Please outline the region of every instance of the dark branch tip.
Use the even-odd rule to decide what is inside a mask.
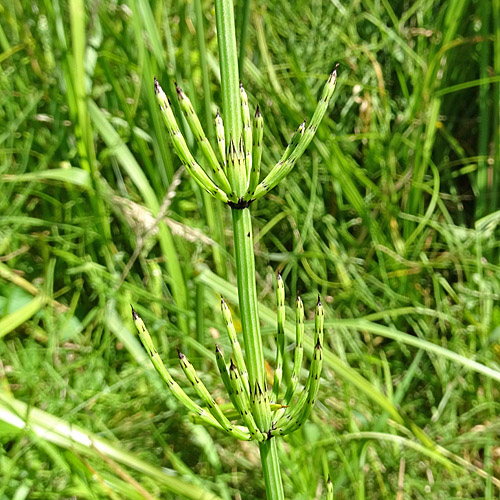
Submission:
[[[321,299],[319,293],[318,296],[317,306],[322,306],[322,304]]]
[[[137,313],[133,307],[132,304],[130,304],[131,308],[132,316],[134,321],[138,319],[139,317]]]

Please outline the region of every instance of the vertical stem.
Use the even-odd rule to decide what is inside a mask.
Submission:
[[[209,78],[206,46],[202,4],[201,0],[194,0],[197,40],[200,60],[200,64],[202,75],[204,102],[204,116],[207,133],[209,139],[213,144],[215,136],[214,124],[211,115],[211,96]],[[213,246],[212,251],[217,274],[222,277],[227,278],[227,270],[221,250],[226,247],[222,208],[218,201],[213,199],[206,193],[202,190],[203,201],[206,211],[207,221],[209,225],[212,235],[219,245]]]
[[[235,252],[240,311],[245,347],[247,367],[250,387],[254,389],[256,382],[265,390],[265,371],[262,344],[258,314],[258,305],[255,278],[255,264],[251,218],[249,207],[242,210],[232,209]],[[275,436],[269,440],[259,443],[260,454],[266,490],[267,500],[284,500],[284,496],[276,440]],[[265,432],[270,428],[270,409],[268,404],[267,413],[261,420],[258,414],[254,415],[258,427]]]
[[[255,390],[258,385],[262,391],[266,392],[264,359],[258,312],[258,305],[255,278],[255,263],[251,217],[249,208],[239,209],[232,208],[232,216],[240,312],[246,355],[246,362],[251,390]],[[215,0],[215,7],[221,78],[226,143],[229,148],[232,140],[237,146],[242,132],[238,70],[233,4],[232,0]],[[275,438],[259,443],[267,500],[284,500],[278,453]],[[265,411],[254,415],[257,425],[261,431],[266,432],[270,429],[270,413],[269,398],[265,398]],[[234,189],[235,182],[230,177],[230,182]]]
[[[240,44],[239,51],[239,73],[242,74],[245,57],[246,49],[246,41],[248,30],[248,25],[251,0],[245,0],[243,6],[240,26],[239,39]]]
[[[234,13],[232,0],[215,0],[216,21],[221,77],[221,85],[223,104],[226,144],[229,145],[231,139],[238,143],[242,131],[241,118],[238,67],[238,62],[236,44],[234,21]]]
[[[232,214],[238,290],[240,311],[249,379],[249,384],[252,391],[257,381],[264,391],[265,372],[263,351],[260,333],[260,326],[258,314],[257,295],[255,279],[255,266],[251,217],[249,207],[241,210],[232,209]],[[258,422],[259,427],[266,424]],[[266,431],[269,429],[260,429]]]
[[[269,440],[259,443],[259,447],[261,456],[261,460],[266,490],[266,495],[268,500],[284,500],[284,495],[279,464],[279,460],[277,448],[276,437]]]

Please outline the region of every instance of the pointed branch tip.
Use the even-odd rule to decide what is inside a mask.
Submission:
[[[339,63],[337,63],[334,68],[329,77],[328,81],[331,82],[332,80],[337,78],[337,70],[339,66]]]
[[[321,299],[319,294],[318,293],[318,298],[317,305],[320,306],[322,305]]]
[[[133,307],[130,303],[131,309],[133,320],[137,320],[139,317],[137,313]]]
[[[179,348],[177,348],[178,355],[179,359],[181,359],[185,358],[185,355],[181,352]]]

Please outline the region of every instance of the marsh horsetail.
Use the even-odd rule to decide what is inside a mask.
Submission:
[[[201,188],[230,207],[234,240],[235,269],[238,288],[238,301],[241,329],[241,341],[228,304],[221,298],[221,311],[231,352],[226,359],[219,345],[215,350],[215,361],[228,398],[226,402],[216,401],[184,353],[179,352],[179,361],[192,391],[188,394],[174,381],[155,348],[144,324],[136,311],[132,311],[135,326],[154,366],[173,394],[193,415],[196,422],[212,426],[239,440],[258,442],[267,500],[285,500],[276,438],[299,429],[309,417],[318,395],[322,365],[324,311],[320,299],[316,306],[314,346],[307,379],[303,388],[300,384],[304,353],[304,305],[298,296],[296,303],[296,332],[293,364],[288,370],[285,341],[286,319],[285,283],[279,274],[276,280],[277,315],[276,324],[276,353],[273,376],[268,381],[261,335],[250,205],[276,186],[294,167],[312,140],[326,112],[336,86],[337,67],[330,75],[323,89],[320,100],[310,120],[299,125],[276,165],[267,168],[263,165],[264,109],[257,105],[252,119],[251,100],[239,78],[232,0],[215,0],[215,13],[219,51],[222,110],[215,115],[215,136],[218,144],[211,144],[188,96],[176,85],[179,107],[195,139],[204,163],[192,153],[179,127],[169,99],[155,77],[154,88],[161,113],[175,151],[188,172]],[[267,385],[273,377],[273,388]]]

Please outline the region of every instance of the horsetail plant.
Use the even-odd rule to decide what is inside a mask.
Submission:
[[[281,158],[264,178],[260,181],[263,144],[264,119],[258,105],[252,122],[247,93],[239,80],[232,0],[215,0],[224,121],[218,110],[215,117],[218,157],[209,141],[190,101],[180,87],[176,85],[179,105],[205,159],[210,173],[205,172],[189,149],[177,123],[170,101],[155,78],[155,91],[162,115],[177,155],[195,181],[207,192],[230,207],[232,216],[239,305],[245,352],[241,348],[228,304],[221,299],[221,309],[233,355],[228,364],[221,349],[216,345],[215,358],[221,378],[231,403],[218,405],[185,355],[179,352],[181,368],[203,406],[192,400],[173,379],[164,365],[142,320],[132,308],[132,316],[140,337],[156,369],[175,397],[193,413],[195,421],[214,427],[236,439],[256,441],[259,446],[266,492],[268,500],[284,500],[284,495],[276,442],[276,438],[297,430],[308,419],[318,395],[322,366],[324,309],[319,298],[315,309],[315,346],[306,383],[302,391],[298,391],[303,359],[304,321],[304,306],[299,296],[296,302],[296,341],[291,378],[284,377],[285,327],[285,286],[279,274],[276,281],[277,315],[277,346],[273,386],[271,392],[267,386],[256,289],[252,223],[250,213],[250,205],[275,187],[292,169],[309,145],[327,109],[336,85],[336,67],[327,81],[320,100],[308,126],[303,122],[296,131]]]

